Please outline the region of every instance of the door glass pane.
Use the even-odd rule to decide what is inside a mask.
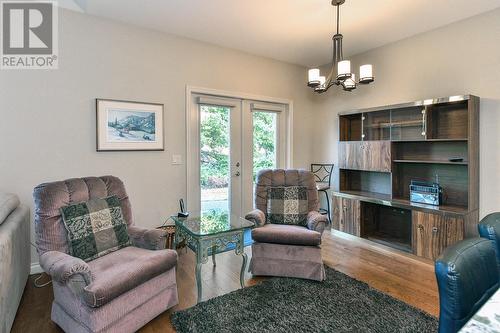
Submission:
[[[253,180],[255,184],[256,175],[259,170],[267,168],[277,168],[277,118],[278,114],[273,112],[262,112],[254,111],[253,114]]]
[[[218,106],[200,105],[200,177],[201,199],[201,210],[204,212],[225,212],[229,211],[230,158],[230,108]]]

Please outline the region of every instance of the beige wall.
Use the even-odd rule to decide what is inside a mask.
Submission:
[[[60,14],[59,44],[60,54],[59,69],[51,71],[0,71],[0,190],[17,193],[25,204],[32,206],[32,188],[39,183],[81,176],[113,174],[123,179],[131,198],[136,223],[143,226],[159,226],[169,215],[178,211],[178,198],[186,196],[186,176],[185,165],[171,165],[172,154],[181,154],[185,162],[185,89],[187,84],[196,86],[292,99],[294,103],[294,166],[305,168],[311,159],[312,147],[309,138],[309,125],[314,114],[311,109],[313,95],[305,88],[306,70],[301,67],[135,27],[63,10]],[[95,148],[95,98],[107,98],[165,103],[165,133],[166,150],[162,152],[122,152],[96,153]],[[38,262],[38,256],[32,255],[32,262]]]
[[[377,82],[369,86],[364,86],[351,93],[332,88],[335,92],[329,92],[316,99],[317,105],[314,112],[319,117],[315,125],[321,135],[315,136],[313,159],[319,161],[333,161],[337,164],[338,112],[354,109],[405,102],[429,98],[462,94],[473,94],[481,97],[480,126],[480,178],[480,217],[492,211],[500,211],[500,9],[416,36],[355,56],[352,60],[355,68],[364,63],[373,63]],[[348,35],[343,44],[348,45]]]

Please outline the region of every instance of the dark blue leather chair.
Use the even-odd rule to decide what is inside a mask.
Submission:
[[[440,308],[439,333],[456,333],[471,318],[499,287],[500,283],[500,276],[494,247],[492,241],[482,238],[467,239],[448,247],[436,261],[435,266],[435,272],[439,289]]]
[[[492,241],[494,245],[498,261],[499,267],[500,270],[500,212],[495,212],[497,213],[492,213],[483,218],[478,225],[478,229],[480,236],[488,239]]]

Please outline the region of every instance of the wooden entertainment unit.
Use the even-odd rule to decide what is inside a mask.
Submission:
[[[339,114],[339,190],[333,193],[332,228],[429,259],[436,259],[444,248],[466,237],[476,235],[479,216],[479,98],[471,95],[441,98],[347,112]],[[439,183],[443,191],[440,206],[411,202],[409,185],[412,180]]]

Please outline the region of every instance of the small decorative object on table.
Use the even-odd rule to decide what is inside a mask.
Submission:
[[[212,256],[213,265],[216,266],[215,255],[219,253],[230,251],[234,249],[236,254],[242,256],[243,261],[240,273],[240,282],[242,289],[244,286],[244,275],[247,263],[247,256],[244,251],[244,234],[246,230],[254,227],[254,223],[238,216],[223,212],[212,211],[212,212],[193,214],[193,217],[185,218],[174,216],[172,218],[175,222],[176,226],[174,248],[183,241],[196,255],[196,276],[198,296],[197,300],[200,302],[202,296],[201,265],[208,262],[208,257]]]

